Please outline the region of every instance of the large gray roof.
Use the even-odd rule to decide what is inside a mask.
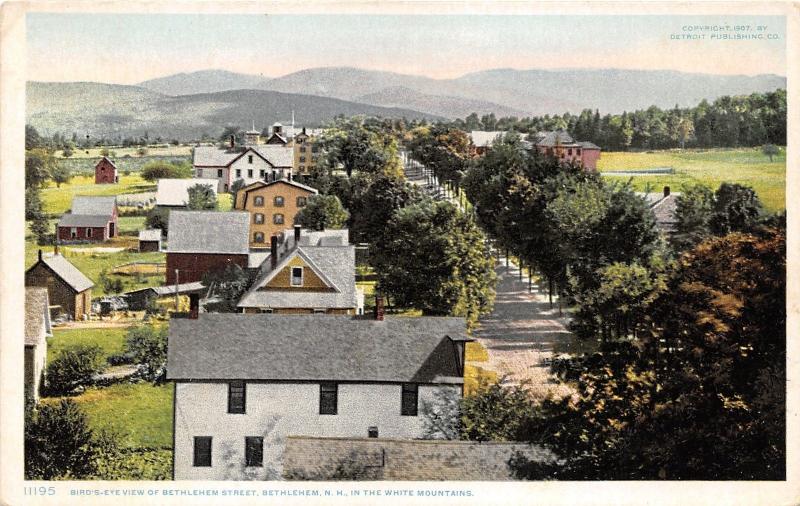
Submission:
[[[38,345],[42,340],[42,330],[46,334],[50,332],[49,311],[48,306],[49,302],[47,288],[43,287],[26,287],[25,292],[25,345]]]
[[[72,202],[71,213],[75,215],[81,214],[86,215],[104,215],[109,216],[113,214],[116,203],[116,196],[74,196]]]
[[[566,131],[548,131],[546,132],[539,132],[531,136],[534,144],[538,146],[553,147],[557,145],[570,145],[575,144],[574,140]]]
[[[358,305],[355,282],[355,247],[351,245],[325,246],[300,246],[281,259],[275,270],[264,271],[236,305],[240,307],[275,308],[356,308]],[[298,255],[305,258],[312,268],[316,269],[335,286],[336,292],[299,291],[295,289],[277,290],[259,290],[271,277],[274,272],[282,270],[289,261]]]
[[[65,282],[77,292],[81,292],[95,285],[94,283],[72,264],[61,255],[47,255],[42,257],[41,261]]]
[[[227,167],[235,160],[249,151],[254,151],[264,158],[272,165],[276,167],[289,168],[293,166],[294,156],[294,152],[293,148],[279,145],[267,145],[264,144],[248,147],[242,150],[235,150],[221,149],[215,146],[199,146],[194,148],[193,153],[193,165],[205,167]]]
[[[458,366],[453,339],[464,340],[465,332],[465,319],[448,317],[387,318],[383,321],[346,316],[219,313],[201,313],[198,319],[171,319],[169,331],[167,375],[169,379],[206,379],[340,381],[414,382],[418,383],[463,382]]]
[[[189,188],[199,184],[210,186],[215,196],[217,192],[218,181],[213,179],[189,178],[191,179],[162,179],[158,180],[156,196],[156,205],[163,206],[185,206],[189,199]]]
[[[249,224],[250,214],[246,212],[234,211],[225,212],[217,211],[182,211],[172,210],[169,216],[168,253],[212,253],[235,254],[248,254]]]
[[[111,215],[99,215],[77,214],[63,214],[59,220],[58,225],[60,227],[105,227],[111,219]]]

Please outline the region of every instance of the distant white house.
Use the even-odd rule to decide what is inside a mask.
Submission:
[[[286,438],[292,436],[415,439],[425,436],[420,407],[424,401],[434,401],[438,395],[463,396],[464,351],[467,340],[464,319],[447,317],[385,318],[380,311],[376,320],[349,316],[200,313],[198,319],[172,319],[169,330],[167,378],[175,382],[174,415],[174,478],[180,480],[214,480],[281,479]]]
[[[24,369],[24,389],[25,397],[35,403],[38,402],[40,384],[44,374],[47,357],[47,337],[52,336],[49,308],[49,301],[47,288],[41,287],[25,287],[25,338]]]
[[[158,179],[156,198],[156,206],[174,208],[181,208],[186,207],[189,199],[188,189],[199,184],[210,186],[215,195],[217,194],[217,179],[205,179],[191,178],[189,179]]]
[[[195,178],[215,178],[218,193],[228,192],[236,180],[242,179],[246,185],[257,181],[274,180],[291,177],[294,160],[294,151],[293,147],[277,144],[254,144],[238,148],[222,149],[215,146],[199,146],[194,148],[193,155],[193,168]]]

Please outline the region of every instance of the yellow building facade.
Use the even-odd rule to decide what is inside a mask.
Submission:
[[[287,179],[283,179],[270,182],[259,181],[244,187],[237,192],[234,209],[250,212],[249,243],[251,248],[269,248],[271,236],[276,235],[293,226],[297,213],[307,204],[309,197],[318,193],[316,189]]]

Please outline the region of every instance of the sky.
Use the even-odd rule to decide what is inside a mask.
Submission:
[[[349,66],[445,79],[492,68],[538,69],[581,68],[664,69],[715,74],[754,74],[772,73],[786,76],[785,18],[777,16],[494,16],[394,15],[137,14],[27,14],[27,79],[41,81],[96,81],[126,85],[181,72],[214,69],[276,77],[307,68],[327,66]],[[763,39],[720,39],[719,34],[762,34]]]

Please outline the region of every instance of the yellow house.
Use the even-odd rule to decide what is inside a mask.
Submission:
[[[295,238],[287,237],[282,248],[276,244],[260,269],[259,275],[251,287],[242,297],[237,305],[240,311],[247,313],[323,314],[345,314],[354,315],[363,313],[363,294],[355,286],[355,247],[347,242],[347,230],[337,231],[311,232],[300,238],[299,225],[295,230]]]
[[[305,126],[301,132],[295,135],[293,139],[294,153],[294,162],[293,166],[296,173],[305,175],[310,173],[317,164],[320,152],[319,146],[315,144],[315,137],[307,133]]]
[[[237,192],[234,209],[250,212],[249,243],[251,248],[268,248],[270,244],[270,236],[277,235],[293,225],[297,214],[306,204],[309,197],[318,193],[316,189],[299,183],[290,179],[280,179],[270,182],[258,181],[244,187]]]

